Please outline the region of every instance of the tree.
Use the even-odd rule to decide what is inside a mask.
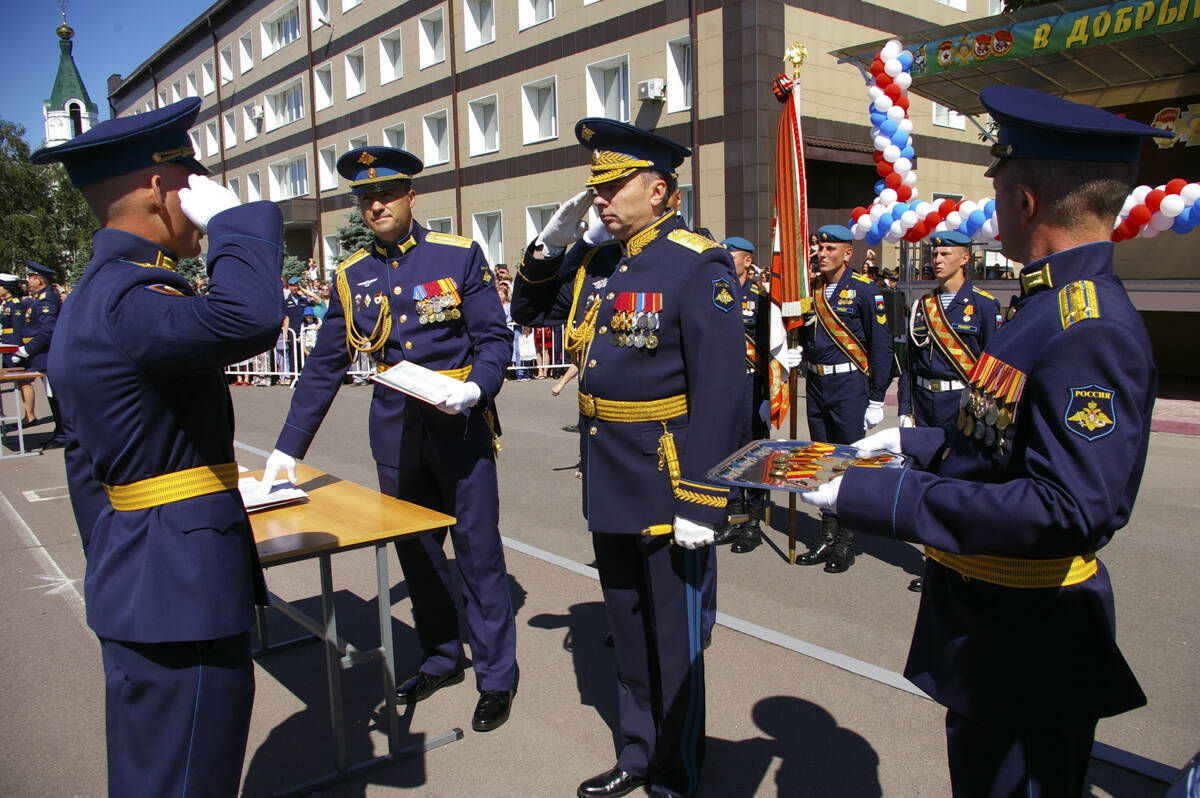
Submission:
[[[306,262],[294,255],[288,254],[283,258],[282,271],[282,277],[286,280],[296,276],[305,280],[307,271]]]
[[[340,252],[348,255],[362,248],[369,248],[374,240],[373,235],[363,219],[360,211],[354,210],[346,215],[347,224],[337,228],[336,233],[338,239]]]

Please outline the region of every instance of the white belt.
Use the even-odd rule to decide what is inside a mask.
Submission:
[[[951,391],[962,391],[966,386],[962,382],[954,380],[930,380],[917,376],[917,384],[922,388],[937,393]]]
[[[810,371],[822,376],[834,374],[845,373],[855,370],[855,364],[848,362],[836,364],[826,364],[808,363],[807,366]]]

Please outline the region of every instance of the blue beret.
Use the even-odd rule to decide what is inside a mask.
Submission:
[[[962,233],[952,230],[934,232],[928,236],[928,240],[931,246],[935,247],[946,246],[958,246],[967,247],[971,246],[972,242],[971,238]]]
[[[32,260],[26,260],[25,262],[29,270],[49,280],[55,279],[56,275],[55,270],[49,267]]]
[[[377,146],[352,149],[338,158],[337,169],[340,175],[348,180],[352,194],[361,195],[393,189],[405,181],[409,181],[424,168],[421,160],[407,151],[390,147]]]
[[[288,278],[287,283],[289,285],[298,285],[301,281],[299,277],[295,277]]]
[[[817,232],[818,241],[822,243],[830,242],[839,243],[852,243],[854,239],[853,233],[848,227],[841,225],[826,225],[819,228]]]
[[[1014,86],[991,85],[980,92],[980,101],[998,124],[997,141],[991,148],[991,154],[998,159],[986,172],[990,178],[1007,159],[1036,159],[1099,162],[1118,162],[1135,163],[1138,159],[1143,139],[1149,136],[1171,137],[1170,132],[1118,116],[1102,109],[1077,103],[1029,89]]]
[[[35,165],[62,161],[73,186],[81,187],[162,163],[175,163],[201,175],[210,174],[197,160],[187,130],[194,122],[202,101],[193,97],[149,112],[107,120],[61,145],[39,149],[30,158]]]
[[[626,123],[604,118],[589,117],[578,121],[575,128],[576,137],[582,145],[592,151],[591,176],[586,182],[585,186],[595,186],[619,180],[641,169],[652,169],[674,177],[676,168],[691,154],[690,149],[666,138]]]
[[[737,250],[749,252],[754,252],[756,247],[746,238],[738,236],[734,236],[725,239],[719,243],[728,250]]]

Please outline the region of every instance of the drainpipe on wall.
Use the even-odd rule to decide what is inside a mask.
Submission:
[[[324,254],[323,217],[321,205],[320,168],[316,126],[315,87],[315,69],[314,64],[311,20],[306,19],[307,63],[308,86],[310,117],[310,133],[313,169],[314,169],[313,194],[316,200],[316,262],[322,283],[326,277],[326,264]],[[300,5],[306,7],[306,14],[311,13],[311,5],[302,3]]]
[[[691,42],[691,110],[690,114],[691,132],[693,199],[693,228],[701,228],[701,199],[699,107],[698,45],[697,0],[689,0],[689,34]]]
[[[456,62],[456,40],[454,20],[454,3],[447,3],[447,11],[449,35],[450,61],[452,87],[453,139],[456,234],[464,235],[462,211],[461,161],[460,152],[459,125],[458,88]]]

